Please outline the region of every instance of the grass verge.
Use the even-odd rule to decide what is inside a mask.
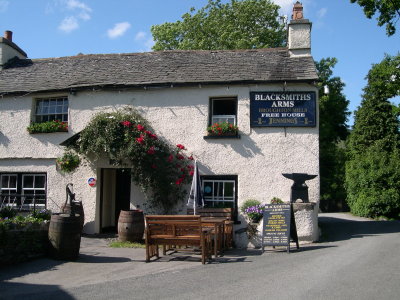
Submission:
[[[116,248],[145,248],[145,246],[144,242],[133,242],[125,241],[127,242],[117,241],[119,240],[110,242],[109,247]]]

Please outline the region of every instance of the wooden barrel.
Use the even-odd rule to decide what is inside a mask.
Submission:
[[[143,240],[144,228],[144,215],[142,210],[128,210],[130,211],[121,210],[118,221],[118,236],[120,241],[138,242]]]
[[[74,201],[75,208],[75,212],[77,215],[78,213],[80,217],[81,231],[82,232],[84,224],[84,211],[83,206],[81,201]],[[62,213],[69,214],[70,214],[71,210],[71,205],[68,203],[62,207]]]
[[[77,214],[71,217],[69,214],[52,214],[50,222],[48,235],[50,243],[50,247],[49,252],[50,256],[56,259],[65,260],[76,260],[79,255],[80,244],[81,238],[81,225],[80,216]]]

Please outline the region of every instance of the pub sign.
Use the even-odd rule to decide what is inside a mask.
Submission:
[[[251,127],[316,127],[316,92],[250,92],[250,117]]]

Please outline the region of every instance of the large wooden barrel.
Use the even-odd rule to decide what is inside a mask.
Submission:
[[[77,215],[78,213],[80,217],[81,231],[83,230],[84,222],[84,211],[83,206],[81,201],[76,201],[74,202],[75,208],[75,212]],[[68,202],[65,206],[64,204],[62,208],[62,213],[69,214],[70,214],[71,210],[71,206]]]
[[[124,211],[126,210],[121,210],[118,221],[118,236],[120,241],[124,241],[137,242],[143,240],[144,228],[144,215],[142,210],[132,210]]]
[[[77,214],[71,217],[69,214],[52,214],[50,222],[48,235],[50,243],[50,247],[49,252],[50,256],[56,259],[65,260],[76,260],[79,255],[80,244],[81,238],[81,220],[79,215]]]

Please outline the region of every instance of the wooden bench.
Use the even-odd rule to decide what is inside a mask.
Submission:
[[[225,224],[224,235],[224,244],[225,248],[231,248],[233,243],[233,209],[231,208],[199,208],[197,209],[196,210],[196,214],[201,216],[202,217],[221,217],[226,218]],[[187,214],[189,215],[193,215],[195,211],[191,208],[187,208]]]
[[[152,257],[156,257],[159,258],[159,245],[163,245],[163,254],[166,255],[166,250],[171,248],[173,246],[194,246],[199,247],[201,254],[201,260],[202,264],[205,264],[206,260],[211,258],[212,249],[211,234],[211,229],[203,228],[201,222],[201,217],[198,215],[193,216],[181,215],[147,215],[145,219],[146,224],[145,231],[146,257],[146,262],[149,262]]]

